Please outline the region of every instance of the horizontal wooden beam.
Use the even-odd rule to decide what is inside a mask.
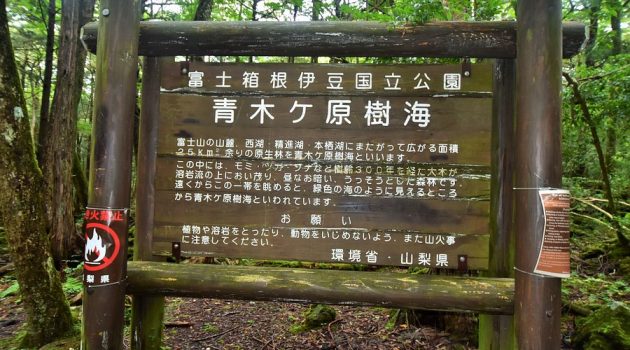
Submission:
[[[151,262],[128,262],[128,293],[142,295],[158,295],[289,302],[338,304],[362,306],[373,306],[451,311],[470,311],[494,314],[513,314],[514,283],[512,279],[500,278],[478,278],[383,272],[371,272],[236,266],[179,264]]]
[[[305,22],[221,22],[179,21],[159,22],[140,22],[139,54],[145,56],[207,55],[311,56],[347,56],[440,57],[516,58],[516,22],[439,22],[413,26],[398,26],[377,22],[327,22],[323,21]],[[585,38],[585,27],[582,23],[568,22],[563,25],[563,54],[565,58],[573,56],[580,50]],[[82,38],[92,53],[96,51],[97,23],[89,23],[84,28]]]

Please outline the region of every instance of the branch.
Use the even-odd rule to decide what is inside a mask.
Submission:
[[[606,202],[608,201],[603,199],[591,197],[587,200],[595,202]],[[630,203],[629,203],[622,201],[618,200],[617,203],[626,206],[630,207]]]
[[[584,306],[581,306],[575,303],[571,302],[568,302],[570,303],[564,305],[567,307],[567,311],[579,316],[589,316],[593,311]]]
[[[570,215],[572,215],[584,218],[590,220],[599,224],[607,228],[612,231],[615,231],[613,227],[601,220],[587,215],[581,214],[574,212],[570,212]]]
[[[40,17],[45,27],[47,23],[46,17],[43,6],[42,1],[43,0],[39,0],[37,3],[40,13]]]
[[[583,199],[574,197],[573,199],[580,202],[585,204],[593,208],[602,213],[610,219],[614,219],[613,215],[604,210],[589,202]]]
[[[571,14],[575,11],[575,3],[574,5],[573,1],[569,0],[568,2],[570,6],[566,13],[565,13],[563,17],[563,21]]]
[[[578,83],[589,82],[587,81],[597,80],[601,79],[616,73],[619,71],[626,69],[627,65],[624,65],[619,68],[600,75],[596,75],[579,79],[577,81]]]

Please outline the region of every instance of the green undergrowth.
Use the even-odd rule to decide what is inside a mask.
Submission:
[[[589,305],[594,308],[606,305],[615,302],[625,302],[630,301],[630,287],[625,279],[620,277],[614,278],[608,275],[600,274],[593,276],[580,276],[573,273],[570,278],[563,280],[563,298],[566,303],[572,303],[581,302]]]
[[[203,327],[202,325],[202,330],[207,333],[214,334],[219,333],[219,329],[220,330],[217,326],[212,323],[207,322],[209,323],[204,323]]]
[[[563,328],[565,343],[575,349],[614,349],[629,348],[630,340],[630,311],[627,306],[630,302],[630,247],[624,244],[615,226],[619,228],[628,236],[629,213],[627,205],[620,205],[615,216],[606,213],[606,202],[597,198],[598,194],[583,183],[572,183],[573,196],[579,198],[573,200],[571,210],[571,276],[562,282]]]
[[[626,349],[630,349],[630,308],[626,305],[618,302],[614,302],[599,309],[588,316],[580,318],[576,321],[577,329],[572,339],[575,349],[607,350]]]
[[[69,333],[65,334],[62,338],[40,347],[39,350],[71,350],[69,349],[79,350],[81,338],[80,307],[70,308],[74,321],[74,325],[72,329]],[[25,328],[26,324],[22,324],[22,326],[17,330],[13,336],[1,339],[0,340],[0,349],[11,350],[25,350],[30,348],[22,346],[27,335],[27,331]]]
[[[304,311],[302,320],[294,320],[299,322],[295,323],[291,326],[290,331],[293,334],[297,334],[309,331],[323,326],[329,324],[335,320],[337,315],[335,309],[327,305],[317,304],[315,305],[310,305],[310,307]]]
[[[63,282],[62,287],[66,296],[72,296],[82,292],[83,284],[81,276],[82,272],[82,267],[81,266],[72,269],[67,267],[64,271],[64,275],[65,277]],[[8,284],[7,287],[0,291],[0,298],[5,298],[9,296],[19,296],[19,282],[10,276],[8,277],[4,277],[1,284]],[[18,298],[15,302],[21,302]]]
[[[61,339],[46,345],[40,349],[51,350],[58,350],[79,349],[80,346],[81,306],[73,306],[71,310],[74,322],[74,328]],[[66,268],[63,272],[63,282],[62,287],[67,298],[69,299],[82,292],[83,287],[82,280],[82,266],[75,268]],[[21,300],[19,294],[19,284],[15,278],[11,275],[6,275],[0,281],[0,285],[5,286],[0,292],[0,299],[11,298],[6,301],[12,303],[19,307]],[[0,349],[5,349],[9,350],[18,349],[25,349],[22,345],[27,333],[25,329],[25,324],[22,324],[20,328],[16,331],[14,335],[0,340]]]

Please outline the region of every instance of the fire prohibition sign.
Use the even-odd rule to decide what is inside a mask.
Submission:
[[[88,286],[93,286],[104,285],[121,281],[124,277],[123,270],[118,268],[124,261],[119,255],[126,250],[126,241],[120,239],[120,234],[126,233],[128,220],[128,209],[92,208],[87,208],[84,217],[86,223],[85,236],[86,242],[84,256],[84,284]]]
[[[108,267],[117,258],[120,248],[120,242],[117,233],[109,226],[98,223],[88,223],[86,226],[86,235],[85,260],[84,269],[88,271],[99,271]]]

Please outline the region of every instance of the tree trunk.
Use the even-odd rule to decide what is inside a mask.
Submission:
[[[613,9],[610,19],[610,25],[612,33],[612,47],[611,56],[617,55],[622,53],[622,37],[621,24],[622,6],[619,0],[610,0],[610,4]],[[609,172],[614,172],[614,159],[617,149],[617,124],[615,119],[607,128],[606,147],[606,162]],[[611,100],[616,97],[611,96]]]
[[[193,20],[196,21],[207,21],[211,20],[211,16],[213,7],[213,0],[200,0],[196,9]],[[203,56],[192,56],[191,61],[203,62],[204,58]]]
[[[319,21],[320,19],[320,15],[322,4],[321,0],[313,0],[312,3],[312,8],[311,21]],[[312,56],[311,59],[311,63],[318,63],[318,56]]]
[[[87,53],[80,43],[80,28],[91,19],[94,9],[94,0],[62,0],[62,20],[57,69],[57,82],[51,110],[49,117],[49,129],[45,138],[40,139],[41,145],[40,154],[42,171],[46,185],[47,202],[47,214],[50,220],[50,230],[53,256],[58,266],[67,255],[70,248],[75,246],[77,235],[74,221],[73,196],[73,165],[76,143],[78,109],[83,83],[85,58]]]
[[[193,21],[203,21],[210,20],[211,18],[212,11],[213,7],[213,0],[200,0],[195,13]]]
[[[609,173],[614,173],[614,165],[615,161],[614,161],[617,150],[617,122],[613,119],[611,125],[607,126],[606,133],[606,141],[605,145],[606,149],[605,158],[606,166]],[[616,97],[611,97],[612,100]]]
[[[335,17],[340,18],[342,18],[341,5],[341,0],[334,0],[334,7]]]
[[[612,33],[612,50],[611,55],[616,55],[622,53],[622,40],[621,19],[623,7],[619,0],[610,0],[610,5],[614,8],[610,20],[611,27]]]
[[[54,32],[56,13],[55,0],[49,0],[47,25],[45,65],[44,72],[40,113],[39,134],[37,151],[39,161],[41,158],[41,147],[44,139],[48,137],[49,129],[50,125],[49,120],[50,97],[52,86],[52,77],[54,49]]]
[[[88,196],[88,183],[87,176],[82,166],[80,155],[76,150],[74,154],[73,167],[73,173],[72,177],[75,190],[74,215],[76,216],[81,214],[84,210],[87,204]]]
[[[36,162],[26,109],[25,100],[21,89],[8,28],[5,0],[0,0],[0,190],[3,194],[0,198],[0,212],[10,247],[10,254],[16,269],[16,276],[19,284],[22,303],[27,315],[27,334],[23,341],[22,347],[38,347],[72,330],[72,317],[50,254],[50,243],[47,229],[44,201],[44,183]]]
[[[251,21],[253,22],[257,21],[257,7],[260,0],[252,0],[252,6]],[[254,56],[250,56],[249,59],[249,63],[253,63],[254,61]]]
[[[600,10],[601,0],[593,0],[590,7],[589,12],[589,32],[588,39],[585,46],[586,62],[586,66],[593,66],[595,62],[594,52],[593,51],[596,45],[597,38],[598,34],[599,22],[599,14]]]
[[[252,0],[252,6],[251,21],[257,21],[257,14],[258,16],[257,10],[258,4],[260,0]]]

